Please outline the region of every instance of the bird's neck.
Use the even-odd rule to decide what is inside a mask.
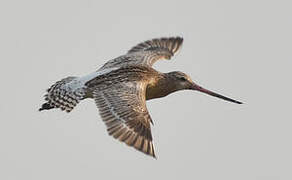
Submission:
[[[163,97],[167,96],[169,94],[178,90],[176,87],[174,80],[171,77],[167,76],[167,73],[162,76],[156,79],[157,80],[147,86],[146,93],[146,100],[148,100]]]

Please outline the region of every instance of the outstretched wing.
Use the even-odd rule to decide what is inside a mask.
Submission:
[[[145,96],[146,86],[141,82],[125,82],[123,83],[114,84],[104,89],[100,89],[96,87],[93,93],[93,95],[101,116],[107,127],[108,134],[115,138],[127,144],[148,155],[155,157],[154,149],[152,141],[152,137],[151,133],[150,122],[152,122],[151,118],[146,107]]]
[[[182,45],[183,42],[183,38],[179,37],[171,37],[167,38],[159,38],[146,41],[139,44],[130,49],[127,54],[111,60],[106,63],[101,69],[103,69],[115,67],[119,67],[123,65],[142,65],[151,66],[157,61],[163,59],[171,59],[172,56],[179,50]]]

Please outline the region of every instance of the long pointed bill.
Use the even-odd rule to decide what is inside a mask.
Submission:
[[[241,104],[243,103],[232,99],[216,93],[206,89],[194,83],[193,82],[193,86],[192,89],[195,90],[205,93],[212,96],[220,98],[227,101],[239,104]]]

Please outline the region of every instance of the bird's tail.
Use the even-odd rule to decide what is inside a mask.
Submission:
[[[57,82],[50,87],[44,97],[46,102],[42,105],[39,111],[45,110],[49,110],[55,108],[59,108],[64,111],[69,112],[83,99],[85,98],[85,91],[83,85],[79,82],[77,77],[67,77]]]

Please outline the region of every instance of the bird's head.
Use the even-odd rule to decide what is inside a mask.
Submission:
[[[199,91],[206,94],[219,98],[223,99],[227,101],[239,104],[241,104],[243,103],[232,99],[216,93],[206,89],[200,86],[194,82],[192,80],[188,75],[182,72],[178,71],[174,71],[174,72],[167,73],[170,80],[174,82],[172,82],[174,84],[176,92],[178,90],[194,90]]]

